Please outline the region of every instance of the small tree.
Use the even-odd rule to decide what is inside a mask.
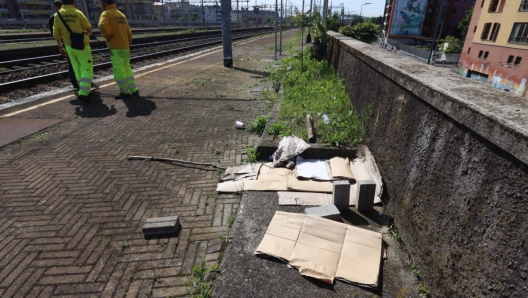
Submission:
[[[467,33],[472,16],[474,7],[473,5],[467,12],[465,17],[459,21],[457,25],[457,29],[459,30],[460,35],[464,40]]]
[[[197,21],[198,20],[198,16],[197,13],[193,13],[190,18],[191,21]]]
[[[447,49],[443,50],[443,52],[448,53],[460,53],[462,50],[462,41],[457,38],[456,38],[453,36],[447,36],[445,40],[448,44],[448,45]],[[444,44],[442,44],[441,46],[442,50],[444,48]]]
[[[370,44],[378,39],[380,32],[379,28],[376,24],[372,23],[360,23],[353,26],[348,26],[342,27],[338,32],[342,34],[359,40],[366,43]]]

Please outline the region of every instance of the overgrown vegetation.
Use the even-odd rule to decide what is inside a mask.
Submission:
[[[190,289],[189,294],[194,298],[207,298],[211,296],[213,283],[216,277],[214,273],[218,268],[218,264],[208,268],[204,259],[201,258],[200,262],[193,267],[191,274],[192,274],[191,279],[189,283]]]
[[[366,43],[370,44],[377,40],[381,33],[379,26],[373,23],[367,22],[363,22],[357,24],[353,26],[345,26],[339,29],[339,33],[344,35],[350,37],[354,38]]]
[[[459,53],[462,51],[463,43],[462,41],[457,38],[453,36],[448,36],[445,38],[445,42],[440,45],[440,49],[441,48],[443,52],[448,53]],[[444,50],[444,46],[446,42],[448,44],[447,49]]]
[[[311,114],[314,119],[314,130],[318,139],[323,143],[335,146],[353,146],[366,142],[366,136],[371,109],[369,108],[362,112],[350,108],[350,101],[344,85],[327,62],[310,59],[310,52],[304,51],[303,71],[301,71],[301,59],[294,57],[290,57],[283,60],[280,66],[271,76],[272,84],[284,84],[284,97],[281,104],[280,117],[278,122],[271,124],[267,133],[278,136],[295,135],[306,139],[307,135],[306,126],[306,115]],[[323,123],[322,114],[328,115],[330,120],[328,124]],[[291,64],[291,70],[288,69]]]
[[[253,146],[247,146],[245,154],[246,154],[246,158],[244,158],[244,162],[251,163],[255,163],[257,160],[258,156],[257,147]]]
[[[286,122],[282,121],[277,121],[279,122],[272,123],[268,129],[267,132],[268,134],[278,136],[278,137],[289,136],[292,134],[290,128]]]
[[[268,117],[266,116],[261,116],[252,121],[247,125],[247,130],[258,135],[261,135],[263,132],[267,123],[268,119]]]

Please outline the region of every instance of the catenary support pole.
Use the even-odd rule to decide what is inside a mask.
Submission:
[[[223,64],[224,62],[224,67],[232,68],[233,66],[232,46],[231,35],[231,0],[221,0],[221,13],[222,33],[223,55],[224,59]]]
[[[304,48],[304,24],[305,20],[304,13],[304,4],[305,4],[304,0],[302,2],[302,10],[301,14],[302,18],[301,27],[301,73],[303,72]]]
[[[277,32],[278,26],[277,22],[278,16],[278,0],[276,0],[275,9],[275,17],[274,15],[275,20],[274,25],[275,23],[275,38],[274,59],[276,62],[277,58]]]
[[[438,28],[438,24],[440,20],[442,13],[444,0],[441,0],[440,7],[438,14],[438,17],[436,23],[432,41],[431,43],[431,47],[427,63],[430,64],[431,58],[432,60],[432,55],[434,50],[435,44],[435,39],[437,34]],[[441,36],[441,31],[440,34]]]
[[[281,0],[280,9],[280,41],[279,52],[281,56],[282,54],[282,25],[284,20],[283,17],[283,1]]]

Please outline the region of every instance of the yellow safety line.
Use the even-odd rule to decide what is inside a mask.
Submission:
[[[223,49],[219,49],[217,50],[208,52],[208,53],[188,59],[181,61],[148,71],[139,73],[134,77],[141,77],[147,74],[155,72],[160,70],[178,65],[187,62],[200,58],[204,57],[211,54],[216,53]],[[74,97],[74,95],[67,95],[41,104],[17,111],[7,114],[0,116],[3,117],[9,117],[28,111],[41,107],[70,98]],[[242,45],[265,37],[267,36],[262,36],[264,37],[256,38],[239,44],[237,45]],[[116,81],[100,86],[100,89],[116,84]]]

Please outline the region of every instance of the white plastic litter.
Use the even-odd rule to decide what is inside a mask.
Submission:
[[[300,154],[310,147],[304,140],[298,137],[294,136],[288,136],[282,138],[276,151],[273,155],[273,163],[274,167],[282,165],[282,163]]]

